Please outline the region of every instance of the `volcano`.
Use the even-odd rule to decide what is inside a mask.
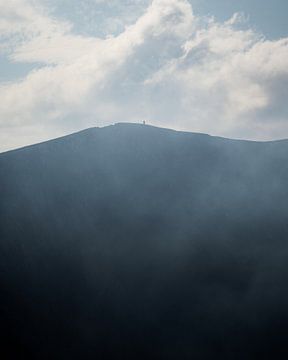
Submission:
[[[146,125],[122,123],[102,128],[91,128],[62,138],[0,154],[0,317],[2,359],[19,359],[27,355],[29,359],[228,359],[260,359],[265,355],[275,359],[287,358],[288,308],[288,161],[288,141],[257,142],[226,139],[202,134],[180,132]]]

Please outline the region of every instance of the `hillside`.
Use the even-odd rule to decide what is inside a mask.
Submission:
[[[288,268],[288,141],[260,142],[240,141],[133,124],[119,124],[102,128],[93,128],[55,140],[0,154],[0,312],[3,349],[8,360],[27,356],[31,359],[171,359],[258,359],[265,355],[275,359],[287,356],[288,307]]]

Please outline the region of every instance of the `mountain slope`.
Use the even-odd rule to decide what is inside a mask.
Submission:
[[[278,358],[285,352],[288,326],[287,295],[288,213],[288,141],[262,143],[232,140],[132,124],[119,124],[103,128],[94,128],[62,138],[0,155],[0,238],[1,324],[7,357],[12,359],[27,354],[34,359],[105,358],[209,359],[216,356],[225,359],[255,359],[264,354]]]

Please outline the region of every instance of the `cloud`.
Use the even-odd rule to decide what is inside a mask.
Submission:
[[[14,0],[8,3],[0,0],[1,19],[0,23],[1,46],[12,63],[35,63],[35,69],[17,81],[0,84],[0,113],[1,141],[3,149],[41,140],[92,125],[103,125],[119,121],[140,121],[144,118],[154,124],[192,131],[206,132],[218,135],[256,139],[266,139],[288,136],[286,101],[282,90],[287,88],[288,74],[288,39],[269,41],[249,28],[241,15],[235,14],[226,22],[220,23],[211,18],[202,18],[193,13],[190,3],[185,0],[153,0],[133,23],[129,23],[119,34],[99,37],[77,33],[72,23],[56,17],[49,7],[47,1]],[[28,129],[34,129],[35,137],[26,135],[20,136],[22,130],[25,135]],[[143,2],[134,0],[134,5],[143,8]],[[100,6],[97,0],[93,7]]]
[[[30,0],[9,0],[11,1],[0,0],[0,39],[2,40],[2,44],[6,42],[7,49],[11,51],[20,44],[30,40],[32,38],[39,37],[46,33],[46,37],[70,31],[72,25],[67,22],[60,21],[48,16],[44,7],[41,7],[36,1]]]

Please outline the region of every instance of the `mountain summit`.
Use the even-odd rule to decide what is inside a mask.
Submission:
[[[3,350],[8,360],[27,356],[31,359],[210,359],[258,359],[265,355],[275,358],[288,355],[286,343],[288,327],[287,293],[288,215],[288,141],[260,142],[240,141],[133,124],[119,124],[103,128],[93,128],[55,140],[0,154],[0,310]]]

